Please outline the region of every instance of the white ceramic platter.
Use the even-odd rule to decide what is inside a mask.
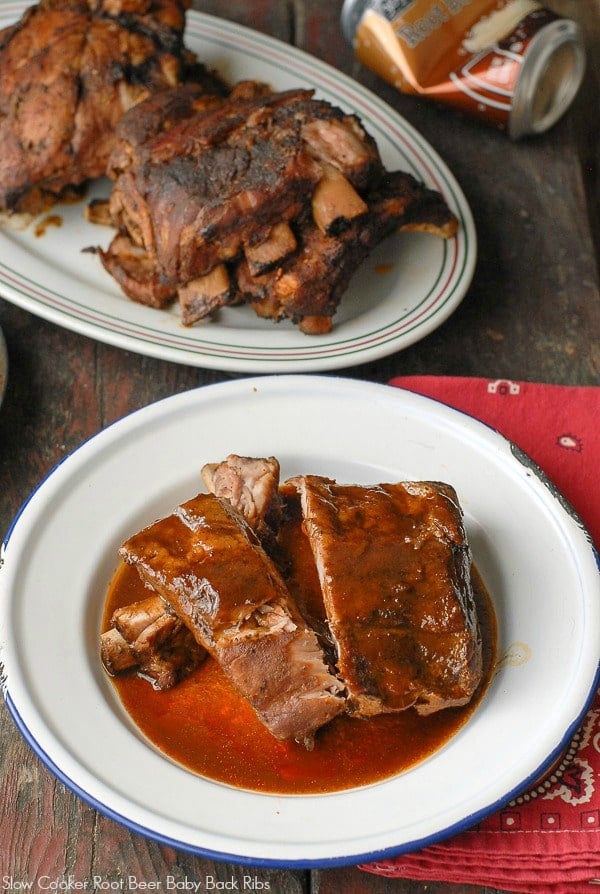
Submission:
[[[188,328],[182,327],[176,307],[172,312],[154,310],[129,301],[93,254],[82,254],[82,248],[110,244],[111,230],[85,222],[82,204],[60,206],[52,212],[60,215],[62,226],[44,226],[44,236],[36,236],[34,224],[23,230],[0,228],[0,293],[7,299],[59,325],[107,343],[136,352],[189,365],[249,373],[312,371],[336,369],[370,361],[397,351],[423,338],[448,318],[462,300],[472,278],[476,254],[476,238],[471,214],[459,185],[432,147],[395,111],[356,82],[318,60],[286,44],[221,19],[189,11],[185,43],[210,67],[220,71],[231,82],[248,77],[266,81],[276,89],[315,87],[318,96],[360,115],[370,133],[376,138],[386,167],[404,169],[440,192],[461,222],[458,236],[447,242],[425,234],[403,234],[388,238],[358,271],[341,303],[332,333],[324,336],[306,336],[290,323],[275,324],[258,318],[249,307],[224,309],[215,320]],[[23,3],[0,3],[0,28],[13,22],[24,9]],[[90,195],[108,196],[109,184],[101,182],[94,185]]]
[[[7,536],[0,575],[0,654],[6,702],[24,737],[48,767],[87,802],[133,830],[173,846],[212,858],[269,866],[302,867],[354,863],[414,849],[469,826],[528,785],[565,748],[595,689],[600,640],[600,581],[596,554],[580,521],[528,460],[488,427],[433,400],[398,389],[332,377],[276,376],[238,380],[182,393],[132,414],[92,438],[55,469],[23,508]],[[98,640],[105,589],[116,566],[116,549],[124,539],[199,491],[199,467],[231,453],[278,456],[284,477],[302,472],[328,474],[343,482],[369,483],[410,478],[446,480],[456,487],[463,506],[474,557],[493,599],[499,627],[498,667],[485,696],[467,724],[439,751],[416,767],[385,782],[330,795],[279,796],[250,793],[200,778],[161,755],[132,724],[99,663]]]

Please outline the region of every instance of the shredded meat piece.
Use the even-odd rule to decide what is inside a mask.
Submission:
[[[257,534],[262,541],[275,539],[281,521],[282,503],[279,491],[279,482],[280,468],[278,460],[274,457],[265,458],[243,457],[231,453],[225,460],[219,463],[207,464],[201,470],[202,479],[208,490],[220,499],[224,500],[240,513]]]
[[[207,654],[160,596],[154,595],[116,610],[113,614],[110,628],[100,637],[100,652],[102,661],[108,673],[115,675],[134,668],[140,677],[147,679],[157,691],[169,689],[198,667]]]

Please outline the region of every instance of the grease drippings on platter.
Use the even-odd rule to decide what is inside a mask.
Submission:
[[[278,459],[232,456],[202,468],[203,490],[125,541],[119,551],[122,561],[108,591],[100,643],[101,659],[133,721],[159,749],[194,772],[228,784],[254,790],[284,793],[329,792],[372,783],[404,770],[432,754],[464,724],[479,701],[490,672],[495,639],[494,618],[481,581],[473,566],[457,494],[448,483],[407,481],[372,485],[343,484],[318,475],[300,475],[282,482]]]
[[[36,213],[105,174],[112,180],[111,196],[88,204],[87,220],[110,226],[115,233],[108,247],[89,246],[129,299],[157,309],[177,307],[184,327],[209,319],[225,306],[247,305],[261,318],[290,321],[309,335],[329,333],[337,309],[355,271],[382,240],[396,231],[422,231],[448,240],[456,233],[458,222],[441,195],[404,172],[385,169],[376,143],[358,116],[317,98],[313,89],[276,90],[274,86],[251,80],[230,84],[187,51],[183,38],[188,0],[44,0],[26,12],[18,24],[0,33],[0,68],[9,75],[0,86],[0,210],[10,214]]]

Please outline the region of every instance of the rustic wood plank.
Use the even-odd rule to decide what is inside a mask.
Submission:
[[[203,13],[223,17],[240,24],[271,35],[287,42],[291,42],[294,26],[294,18],[292,6],[289,2],[275,3],[265,0],[249,3],[238,0],[227,4],[225,9],[224,4],[218,0],[194,0],[192,7]]]
[[[313,886],[311,894],[366,894],[413,894],[485,894],[495,894],[497,889],[487,887],[464,885],[453,885],[445,883],[427,882],[418,882],[400,879],[390,879],[361,871],[355,868],[348,867],[343,869],[324,871],[317,871],[313,873]]]
[[[597,115],[589,112],[597,106],[600,93],[600,56],[598,49],[600,42],[600,0],[591,0],[587,3],[582,3],[577,0],[552,0],[547,5],[558,13],[578,22],[582,27],[587,54],[587,66],[585,80],[574,107],[574,127],[577,139],[577,149],[581,162],[582,177],[587,198],[587,211],[597,259],[600,255],[600,122]]]
[[[88,877],[89,861],[89,848],[93,838],[94,812],[76,797],[65,797],[64,787],[46,770],[15,730],[3,703],[0,707],[0,770],[1,784],[0,811],[0,878],[6,874],[24,882],[47,876],[53,879],[71,872],[81,878]]]

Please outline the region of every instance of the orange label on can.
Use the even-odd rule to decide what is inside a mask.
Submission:
[[[541,28],[557,17],[532,0],[412,0],[396,2],[392,0],[385,9],[386,15],[374,8],[367,9],[361,19],[355,37],[355,52],[360,61],[403,92],[426,96],[454,106],[465,112],[484,117],[501,128],[506,128],[512,107],[512,99],[525,53],[532,38]]]

